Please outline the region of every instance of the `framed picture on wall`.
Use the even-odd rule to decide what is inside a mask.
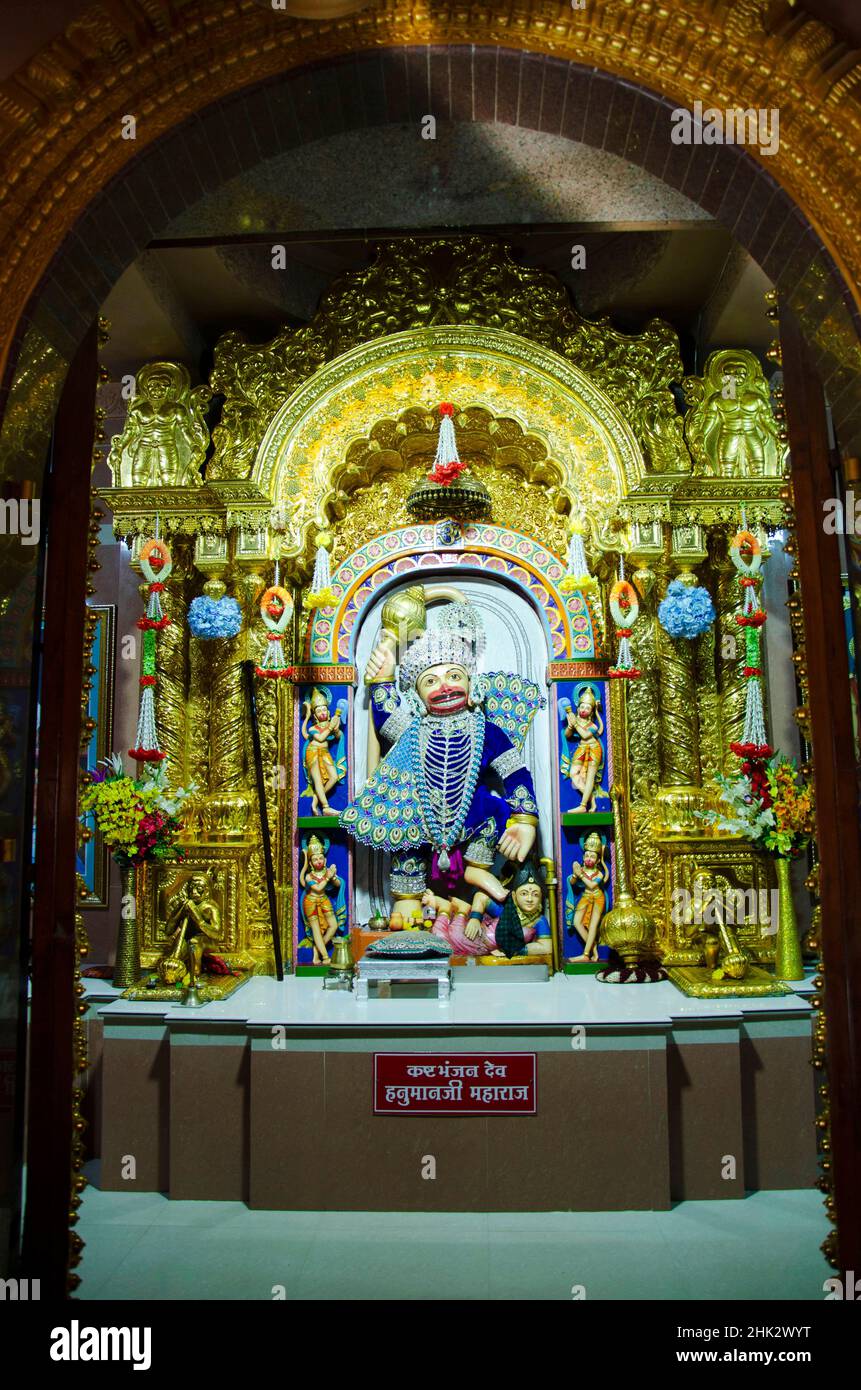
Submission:
[[[87,715],[95,724],[89,741],[82,753],[81,765],[84,770],[93,769],[111,752],[113,737],[113,708],[116,614],[116,605],[88,605],[88,611],[96,617],[95,635],[92,650],[90,684]],[[86,886],[86,894],[80,900],[82,906],[88,910],[108,907],[109,873],[109,854],[102,835],[96,829],[90,839],[79,841],[77,869]]]

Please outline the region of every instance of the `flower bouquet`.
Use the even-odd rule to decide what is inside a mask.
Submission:
[[[707,590],[697,584],[690,585],[678,578],[669,584],[666,595],[659,606],[658,613],[659,621],[670,637],[693,640],[709,629],[716,617],[712,600]]]
[[[779,916],[776,951],[776,973],[780,979],[803,979],[803,966],[792,895],[789,869],[791,860],[801,856],[814,830],[813,787],[800,781],[796,762],[778,753],[766,761],[749,760],[744,764],[742,775],[735,779],[717,776],[725,811],[713,810],[696,813],[720,830],[742,836],[774,856],[779,888]]]
[[[133,888],[135,867],[146,862],[174,860],[184,856],[176,842],[181,826],[181,811],[194,788],[169,791],[163,763],[150,764],[141,778],[125,775],[121,758],[115,753],[89,774],[89,782],[83,789],[80,800],[81,813],[92,817],[107,846],[123,873],[123,890],[114,983],[124,988],[136,984],[140,970],[140,956]]]

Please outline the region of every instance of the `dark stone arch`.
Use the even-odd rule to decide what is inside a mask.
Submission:
[[[723,225],[762,267],[799,316],[826,388],[844,447],[861,446],[861,317],[837,265],[802,211],[761,163],[739,146],[673,145],[670,139],[672,103],[655,92],[598,70],[544,55],[499,48],[426,46],[357,54],[303,68],[213,104],[146,149],[101,192],[67,238],[32,299],[27,316],[63,354],[70,357],[103,300],[124,269],[177,216],[226,181],[269,158],[334,134],[434,115],[439,122],[503,123],[567,138],[624,158],[676,189]]]

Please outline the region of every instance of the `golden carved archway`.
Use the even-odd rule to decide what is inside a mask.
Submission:
[[[453,400],[462,407],[481,407],[492,416],[508,415],[544,444],[555,477],[551,492],[557,510],[568,511],[576,497],[592,520],[597,536],[599,515],[608,515],[642,481],[645,472],[642,456],[630,426],[608,396],[586,374],[547,349],[503,331],[446,324],[396,335],[354,348],[314,374],[282,406],[269,425],[255,461],[250,481],[263,497],[289,505],[284,552],[295,555],[307,548],[310,532],[324,522],[343,485],[349,445],[367,435],[381,415],[398,414],[418,403],[431,415],[440,400]]]
[[[188,0],[170,7],[136,0],[139,22],[121,26],[102,6],[93,4],[16,76],[0,95],[0,137],[10,158],[0,190],[5,207],[0,223],[0,333],[4,368],[15,326],[60,245],[96,194],[160,137],[213,102],[289,70],[338,55],[408,45],[486,45],[554,55],[654,88],[657,81],[672,101],[782,110],[779,152],[761,162],[804,211],[861,302],[861,212],[856,195],[861,144],[861,106],[857,100],[858,65],[824,25],[812,20],[794,24],[765,0],[748,0],[718,9],[713,0],[676,0],[672,6],[611,0],[579,10],[535,0],[493,6],[474,0],[451,6],[438,0],[419,6],[408,0],[383,0],[347,17],[317,21],[291,18],[249,0],[216,0],[203,12]],[[123,137],[123,116],[131,112],[138,118],[134,141]]]

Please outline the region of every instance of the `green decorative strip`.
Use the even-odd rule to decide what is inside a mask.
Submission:
[[[565,961],[563,965],[563,972],[567,975],[593,975],[610,965],[610,961],[596,962],[583,962]]]
[[[574,812],[563,812],[562,817],[562,824],[566,826],[584,827],[599,826],[613,826],[613,816],[612,811],[588,813]]]
[[[156,675],[156,633],[154,629],[145,629],[143,635],[142,666],[142,675]]]
[[[330,966],[326,965],[305,965],[301,964],[296,967],[296,976],[327,976],[330,972]]]
[[[316,816],[310,815],[300,815],[296,817],[296,824],[299,829],[337,829],[339,823],[337,814],[333,815]]]

